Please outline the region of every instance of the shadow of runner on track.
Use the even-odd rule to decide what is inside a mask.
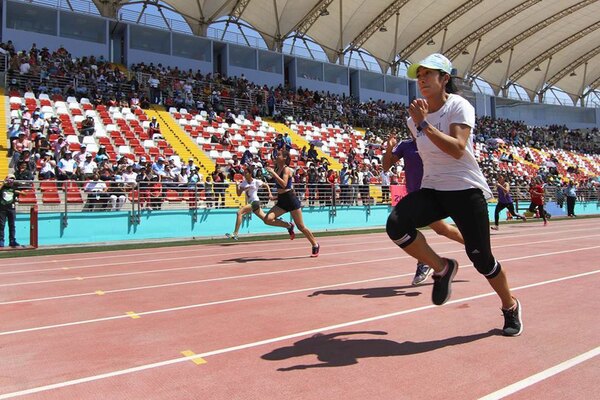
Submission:
[[[379,331],[369,331],[341,332],[329,334],[316,334],[312,337],[301,340],[290,346],[282,347],[265,354],[261,358],[265,360],[274,361],[284,360],[307,355],[314,354],[321,363],[311,364],[302,364],[277,369],[280,371],[288,371],[315,368],[347,366],[357,364],[359,359],[363,358],[401,356],[419,354],[437,350],[446,347],[466,344],[493,336],[500,336],[502,333],[500,329],[494,329],[487,332],[465,336],[460,336],[437,340],[422,342],[414,342],[408,341],[399,343],[391,340],[379,339],[354,339],[340,338],[341,336],[358,335],[387,335],[387,332]]]
[[[321,295],[352,295],[361,296],[364,298],[377,298],[401,296],[413,297],[421,295],[422,291],[408,291],[404,289],[417,289],[423,287],[432,286],[432,283],[428,283],[415,286],[410,285],[390,287],[381,287],[358,289],[344,289],[324,290],[316,291],[306,297],[315,297]],[[454,280],[453,283],[468,282],[464,280]]]
[[[242,257],[222,260],[220,263],[234,263],[232,262],[240,263],[244,263],[260,261],[285,261],[299,259],[305,259],[309,256],[298,256],[296,257]]]

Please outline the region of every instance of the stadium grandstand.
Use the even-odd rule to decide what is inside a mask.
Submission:
[[[526,203],[532,178],[543,178],[554,215],[566,214],[556,201],[569,181],[576,182],[581,206],[597,202],[600,170],[599,102],[600,69],[595,1],[476,1],[439,3],[418,1],[282,1],[254,0],[181,2],[177,1],[32,1],[4,0],[0,65],[5,101],[0,107],[2,152],[0,175],[15,174],[24,192],[18,201],[21,212],[36,206],[52,229],[40,230],[42,244],[221,235],[219,222],[244,202],[235,195],[235,184],[250,164],[258,178],[270,180],[265,168],[281,149],[289,148],[295,170],[294,184],[304,204],[314,208],[314,218],[322,222],[321,213],[338,216],[336,223],[317,223],[321,230],[352,227],[352,212],[379,215],[368,220],[371,226],[382,226],[392,200],[387,194],[388,186],[404,185],[402,164],[388,173],[381,171],[382,151],[390,134],[406,137],[407,104],[419,95],[415,82],[404,77],[408,65],[435,51],[450,57],[461,92],[476,108],[477,124],[473,133],[477,159],[492,188],[499,174],[507,175],[516,198]],[[117,220],[126,218],[132,226],[148,225],[148,231],[104,232],[84,239],[79,231],[86,226],[85,218],[73,217],[104,210]],[[189,232],[165,232],[157,212],[170,212],[194,221]],[[197,223],[210,212],[210,224]]]

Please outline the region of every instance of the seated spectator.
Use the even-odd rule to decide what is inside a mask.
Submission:
[[[39,173],[39,180],[55,179],[56,175],[56,162],[52,159],[52,155],[50,153],[46,153],[40,161],[41,167]]]
[[[50,121],[49,120],[47,129],[48,135],[55,134],[59,135],[63,133],[62,132],[61,126],[62,122],[55,116],[51,116]]]
[[[120,211],[127,199],[126,190],[129,186],[125,186],[123,180],[122,176],[115,176],[115,180],[110,183],[110,188],[108,194],[111,207],[110,211]]]
[[[154,139],[154,135],[159,135],[160,137],[160,125],[157,121],[156,117],[152,117],[152,119],[149,125],[148,132],[149,137]]]
[[[134,166],[132,165],[127,165],[127,166],[122,174],[123,181],[125,185],[130,187],[131,188],[132,188],[136,186],[137,179],[137,175],[138,175],[134,170]]]
[[[84,161],[80,165],[79,169],[80,173],[80,179],[83,180],[91,179],[98,170],[98,166],[96,162],[95,162],[91,153],[87,153],[83,156],[85,157]]]
[[[86,159],[87,151],[87,147],[84,143],[80,145],[80,150],[77,151],[73,153],[73,158],[77,164],[77,165],[81,165]]]
[[[95,132],[95,125],[94,120],[92,116],[88,116],[87,118],[82,121],[82,126],[80,130],[81,137],[82,136],[93,136]]]
[[[17,169],[15,172],[15,180],[20,181],[33,181],[34,177],[32,172],[28,167],[28,163],[24,161],[22,161],[18,163]]]
[[[165,166],[165,159],[162,157],[158,157],[157,161],[156,162],[152,164],[152,171],[155,175],[163,177],[166,175]]]
[[[92,177],[92,179],[84,186],[84,191],[87,195],[87,200],[84,206],[83,210],[101,210],[105,209],[107,200],[107,193],[108,189],[106,183],[102,180],[100,178],[99,174],[96,172]]]
[[[76,178],[78,173],[78,167],[76,162],[72,158],[72,152],[68,150],[64,154],[64,158],[61,158],[57,166],[58,168],[58,177],[57,175],[58,180],[71,180]]]
[[[103,145],[101,145],[95,157],[95,160],[97,164],[99,164],[105,161],[110,160],[106,151],[106,147]]]

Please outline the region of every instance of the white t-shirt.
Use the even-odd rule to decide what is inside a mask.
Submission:
[[[418,132],[410,117],[407,123],[409,128],[417,139],[417,146],[423,162],[424,173],[421,188],[429,188],[441,191],[463,190],[473,188],[478,188],[482,190],[486,198],[492,198],[492,193],[481,171],[474,155],[472,134],[469,136],[463,156],[458,160],[439,149],[423,132]],[[463,124],[471,127],[471,134],[475,124],[475,111],[473,107],[466,99],[454,94],[450,94],[447,100],[440,110],[428,114],[426,119],[430,124],[443,133],[449,134],[451,124]]]
[[[249,183],[244,179],[240,184],[240,189],[246,192],[247,202],[250,203],[254,201],[260,201],[257,193],[259,188],[263,186],[263,181],[257,179],[253,179],[251,183]]]

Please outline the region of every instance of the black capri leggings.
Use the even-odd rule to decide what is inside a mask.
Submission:
[[[499,219],[500,213],[503,209],[507,208],[510,213],[513,217],[518,217],[518,215],[515,210],[514,207],[514,203],[502,203],[498,202],[495,209],[494,218],[495,225],[498,226],[499,224]]]
[[[457,191],[438,191],[431,189],[421,189],[404,197],[393,209],[387,221],[386,230],[390,239],[403,248],[411,244],[417,237],[417,228],[426,226],[436,221],[451,217],[464,238],[466,252],[476,269],[488,279],[494,278],[500,273],[501,267],[492,254],[490,240],[488,206],[481,189],[469,189]]]

